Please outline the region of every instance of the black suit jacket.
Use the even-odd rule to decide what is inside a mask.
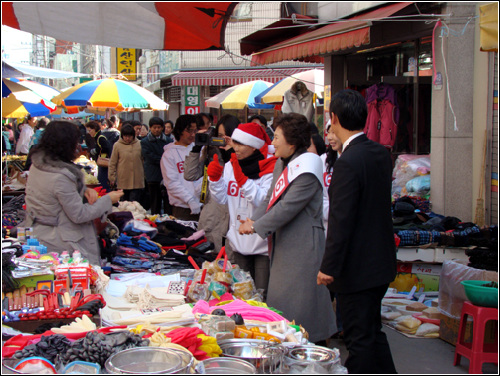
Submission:
[[[334,291],[342,293],[351,293],[387,284],[394,280],[396,273],[396,250],[394,240],[391,207],[392,163],[390,155],[385,147],[368,139],[364,134],[353,139],[336,162],[329,191],[330,204],[328,226],[325,252],[320,271],[335,278],[331,287]]]

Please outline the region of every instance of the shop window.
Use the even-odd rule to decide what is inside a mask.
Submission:
[[[394,158],[399,154],[430,154],[431,114],[432,80],[432,51],[430,38],[373,48],[369,50],[359,51],[346,57],[347,81],[347,86],[361,92],[366,96],[366,90],[375,85],[388,85],[394,90],[397,107],[397,135],[392,150]]]
[[[171,103],[180,102],[181,100],[181,87],[179,86],[173,86],[167,89],[167,94],[165,100],[167,103]]]

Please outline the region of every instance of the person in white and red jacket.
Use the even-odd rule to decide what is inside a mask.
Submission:
[[[177,120],[173,131],[176,141],[165,146],[160,165],[164,184],[167,190],[170,204],[172,205],[172,213],[177,219],[198,221],[201,208],[200,198],[202,178],[195,181],[188,181],[184,179],[184,167],[185,159],[193,147],[196,131],[196,118],[192,115],[181,115]]]
[[[238,230],[242,221],[252,217],[256,208],[264,202],[272,181],[272,174],[277,158],[267,152],[271,142],[264,129],[256,123],[240,124],[231,136],[235,153],[231,156],[231,160],[222,167],[217,157],[209,164],[207,171],[210,182],[210,192],[217,202],[228,205],[230,221],[227,237],[234,252],[234,259],[241,269],[250,272],[255,283],[257,289],[262,289],[266,294],[269,278],[269,258],[267,241],[256,234],[248,236],[239,234]]]

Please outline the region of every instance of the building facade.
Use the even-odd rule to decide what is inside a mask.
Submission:
[[[283,59],[325,63],[325,111],[328,107],[327,100],[337,91],[347,88],[363,91],[373,85],[387,84],[394,88],[400,101],[400,118],[397,141],[392,151],[394,157],[400,154],[429,154],[431,161],[431,199],[433,212],[460,218],[464,222],[477,221],[476,210],[481,199],[485,200],[485,224],[498,224],[498,169],[497,165],[498,133],[497,102],[497,52],[483,52],[479,42],[480,6],[487,3],[460,2],[430,3],[347,2],[343,3],[318,3],[319,22],[330,22],[305,34],[254,50],[251,59],[257,64],[277,63]],[[325,112],[325,122],[329,116]]]

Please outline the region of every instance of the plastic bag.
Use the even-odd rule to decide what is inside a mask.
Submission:
[[[397,158],[393,172],[392,193],[394,195],[401,195],[405,194],[405,186],[407,182],[416,177],[428,174],[430,173],[430,156],[402,154]]]
[[[464,288],[460,282],[466,280],[475,280],[498,281],[498,273],[479,269],[472,268],[457,262],[456,261],[444,261],[440,276],[439,295],[439,303],[438,307],[441,312],[456,319],[460,319],[463,302],[467,300]]]
[[[138,233],[143,233],[147,235],[152,239],[153,238],[157,235],[158,231],[157,229],[151,226],[145,222],[140,220],[131,220],[124,226],[123,231],[123,232],[132,231]]]
[[[408,193],[414,193],[422,195],[426,195],[430,192],[431,186],[430,175],[423,175],[425,176],[420,176],[412,179],[406,183],[406,189]]]

